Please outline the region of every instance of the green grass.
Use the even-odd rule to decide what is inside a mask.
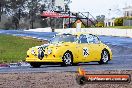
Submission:
[[[29,38],[18,37],[9,35],[4,35],[0,34],[0,63],[5,63],[5,62],[7,63],[12,62],[16,62],[20,61],[25,60],[26,56],[26,53],[28,49],[34,46],[44,44],[44,42],[40,40]]]
[[[106,27],[108,28],[112,28],[125,29],[132,29],[132,26],[113,26],[111,27]]]
[[[111,28],[124,29],[132,29],[132,26],[111,26],[109,27],[90,27],[93,28]]]

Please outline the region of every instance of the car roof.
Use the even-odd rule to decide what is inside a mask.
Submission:
[[[83,34],[86,35],[84,34],[94,35],[94,34],[83,32],[78,32],[74,33],[60,33],[56,35],[74,35],[79,36]]]

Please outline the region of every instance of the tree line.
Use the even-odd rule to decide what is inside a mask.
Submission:
[[[5,0],[0,0],[0,29],[31,29],[41,27],[52,27],[53,29],[56,28],[62,28],[63,20],[62,18],[49,18],[51,19],[47,18],[43,19],[40,14],[44,11],[49,9],[50,11],[52,7],[53,8],[54,8],[54,4],[51,4],[47,5],[46,0]],[[99,23],[95,25],[100,27],[104,26],[104,22],[105,16],[103,15],[99,15],[101,16],[97,16],[96,19],[98,22]],[[68,5],[69,5],[70,0],[66,0],[64,1],[68,1],[66,5],[65,3],[65,11],[69,11],[70,9]],[[1,15],[5,15],[7,19],[5,19],[6,18]],[[55,1],[53,0],[47,0],[48,1]],[[63,10],[60,8],[59,6],[60,10]],[[4,21],[6,20],[6,22]]]
[[[39,26],[44,27],[49,26],[49,19],[41,20],[43,19],[40,16],[41,13],[47,8],[49,7],[46,7],[46,2],[45,4],[44,0],[0,0],[0,22],[4,21],[2,20],[2,16],[3,14],[6,15],[6,18],[7,16],[9,21],[5,23],[4,24],[5,28],[6,27],[5,29],[10,29],[7,27],[12,27],[12,29],[19,29],[21,26],[27,28],[31,27],[29,28],[40,27],[36,25],[41,25]],[[60,22],[57,24],[59,24],[58,28],[60,26],[61,28],[60,24],[62,21],[62,19],[51,19],[50,18],[51,22],[52,25],[50,26],[54,26],[54,24],[52,22]],[[69,9],[67,4],[66,7],[68,9]]]

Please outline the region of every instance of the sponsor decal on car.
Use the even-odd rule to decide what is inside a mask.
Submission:
[[[86,57],[89,55],[89,51],[87,47],[84,47],[83,50],[83,56]]]

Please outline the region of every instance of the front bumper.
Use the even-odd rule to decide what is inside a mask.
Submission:
[[[28,63],[33,62],[50,62],[53,63],[51,62],[55,63],[53,62],[57,63],[62,62],[62,59],[60,58],[44,58],[41,60],[38,58],[31,58],[27,57],[26,60],[26,62],[30,62]]]

